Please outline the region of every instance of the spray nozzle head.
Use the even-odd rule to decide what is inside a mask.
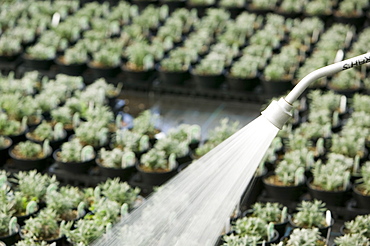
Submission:
[[[279,101],[274,100],[265,110],[261,112],[262,115],[275,126],[281,130],[284,124],[292,117],[292,113],[290,112],[292,109],[292,105],[285,100],[284,98],[280,98]]]

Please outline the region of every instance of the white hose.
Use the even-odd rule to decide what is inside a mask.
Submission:
[[[294,101],[298,98],[311,83],[320,78],[326,76],[364,64],[370,62],[370,52],[365,54],[358,56],[333,64],[324,67],[314,71],[304,77],[292,90],[285,98],[282,98],[278,101],[273,101],[261,114],[266,118],[274,125],[278,128],[281,129],[291,116],[290,110],[292,109],[292,105]]]
[[[320,78],[326,76],[361,65],[370,62],[370,52],[365,54],[348,59],[340,62],[329,65],[314,71],[305,76],[292,90],[285,98],[285,101],[291,104],[296,100],[311,83]]]

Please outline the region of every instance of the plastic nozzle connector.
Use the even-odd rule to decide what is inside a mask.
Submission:
[[[262,115],[275,126],[279,129],[281,130],[284,125],[292,116],[291,109],[292,111],[292,105],[287,102],[284,98],[280,98],[279,101],[274,100],[265,110],[261,112]]]

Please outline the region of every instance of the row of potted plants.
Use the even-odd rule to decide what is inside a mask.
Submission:
[[[1,171],[1,219],[0,241],[8,245],[52,245],[66,245],[67,241],[74,245],[88,245],[101,236],[123,217],[142,202],[143,198],[139,194],[141,189],[130,187],[126,182],[122,182],[118,179],[109,179],[94,188],[80,188],[69,186],[60,186],[55,176],[40,173],[33,171],[15,173],[13,178],[4,171]]]
[[[218,82],[207,87],[219,87],[224,77],[224,69],[229,69],[228,83],[232,89],[253,89],[259,80],[257,75],[262,71],[265,79],[275,81],[277,77],[294,74],[292,68],[287,71],[278,65],[280,57],[295,56],[298,62],[305,59],[304,51],[313,48],[324,28],[323,22],[313,18],[305,18],[302,22],[298,19],[285,19],[281,16],[269,14],[264,17],[244,12],[234,20],[230,20],[230,14],[222,9],[209,9],[203,18],[198,18],[195,12],[184,9],[178,9],[170,15],[165,7],[158,8],[151,6],[140,12],[135,10],[135,6],[122,2],[110,10],[106,3],[100,12],[95,10],[98,5],[94,3],[88,4],[63,20],[58,25],[49,27],[47,31],[41,32],[36,44],[25,49],[29,61],[34,53],[36,60],[49,57],[48,62],[43,64],[48,68],[54,58],[62,72],[68,66],[73,64],[75,69],[72,74],[80,74],[86,67],[87,63],[97,76],[116,76],[122,66],[127,82],[137,83],[152,78],[153,73],[156,68],[155,63],[159,63],[159,78],[164,82],[183,84],[191,72],[193,78],[199,85],[200,77],[213,78]],[[255,64],[248,69],[242,70],[249,61],[257,58],[238,58],[246,42],[255,48],[245,48],[247,53],[256,48],[260,50],[265,46],[266,59],[270,58],[272,54],[268,55],[271,51],[280,51],[278,57],[271,60],[271,64],[264,69],[268,60],[258,61],[258,68]],[[4,39],[4,50],[11,43],[17,51],[21,51],[21,42],[7,42],[8,38],[14,40],[14,34],[13,29],[22,28],[23,22],[17,23],[14,28],[10,24],[0,39]],[[279,45],[286,43],[285,39],[289,40],[289,48],[280,49]],[[341,25],[335,30],[347,27]],[[106,33],[106,25],[111,29]],[[9,48],[8,54],[15,51]],[[91,19],[92,16],[99,16],[99,18]],[[246,22],[251,25],[239,25]],[[299,63],[291,67],[300,67]],[[121,11],[123,16],[117,15]],[[58,48],[60,54],[57,58]],[[19,31],[23,34],[27,31]],[[187,33],[192,30],[191,35]],[[288,61],[293,61],[292,57]],[[294,50],[295,54],[290,53]],[[173,79],[174,75],[178,78]]]
[[[237,217],[231,219],[230,230],[221,237],[218,245],[277,245],[281,246],[286,245],[290,246],[295,245],[329,245],[329,239],[334,220],[331,216],[330,210],[326,209],[326,204],[319,200],[301,201],[291,213],[286,207],[279,203],[275,202],[270,202],[264,203],[258,202],[253,204],[251,209]],[[369,229],[368,225],[369,219],[369,214],[356,216],[353,220],[345,221],[340,227],[340,236],[333,237],[334,245],[369,245]]]

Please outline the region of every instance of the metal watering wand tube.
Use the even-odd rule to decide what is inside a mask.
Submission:
[[[370,52],[365,54],[361,55],[339,62],[332,64],[316,70],[310,73],[303,78],[292,90],[285,98],[280,98],[279,101],[273,101],[261,114],[265,117],[274,125],[278,128],[281,129],[291,116],[290,110],[291,112],[293,102],[298,98],[311,83],[320,78],[326,76],[345,70],[368,63],[370,62]]]

